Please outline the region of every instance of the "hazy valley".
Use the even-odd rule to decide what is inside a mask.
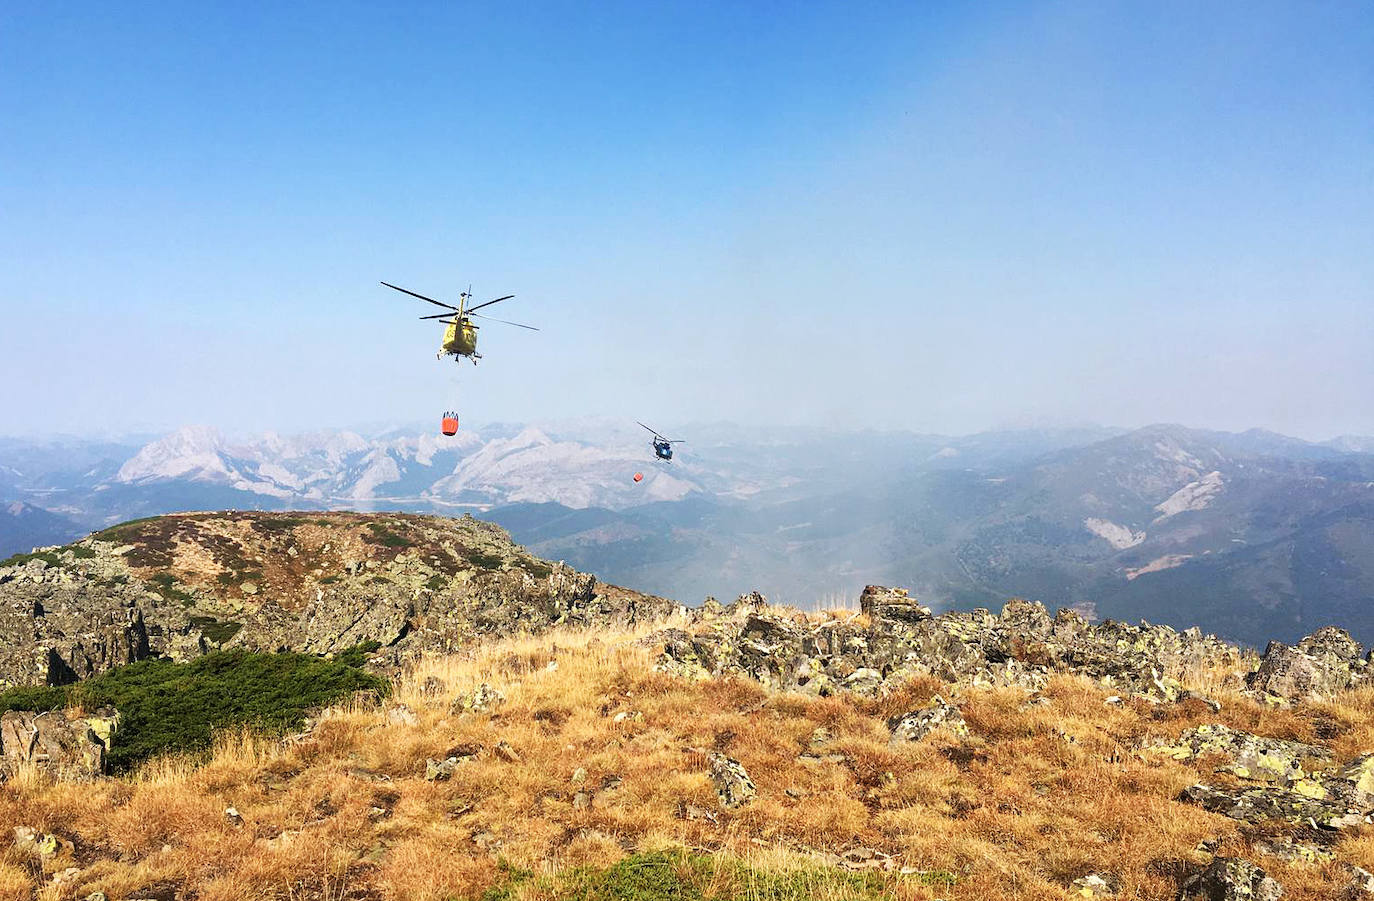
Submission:
[[[0,554],[25,551],[135,517],[191,509],[348,509],[484,515],[534,551],[627,586],[692,604],[753,590],[804,607],[854,601],[865,583],[904,584],[937,609],[995,608],[1012,596],[1074,605],[1097,617],[1199,626],[1250,644],[1294,637],[1336,621],[1364,640],[1374,638],[1374,460],[1367,439],[1345,438],[1319,445],[1260,431],[1233,434],[1161,425],[1133,431],[1098,429],[998,432],[959,437],[899,433],[753,429],[699,425],[679,430],[691,438],[672,465],[657,464],[634,424],[590,422],[542,426],[498,425],[463,431],[452,439],[412,429],[367,436],[338,432],[233,440],[202,426],[139,442],[0,441]]]

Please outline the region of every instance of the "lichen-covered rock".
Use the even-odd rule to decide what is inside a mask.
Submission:
[[[1184,732],[1177,741],[1160,741],[1147,746],[1144,752],[1185,760],[1208,755],[1220,755],[1230,762],[1218,770],[1246,780],[1273,783],[1310,797],[1325,798],[1328,792],[1311,774],[1310,762],[1328,760],[1331,754],[1327,749],[1305,743],[1262,737],[1230,728],[1222,724],[1206,724]]]
[[[711,753],[710,758],[710,777],[722,806],[728,809],[737,808],[752,801],[757,795],[757,789],[743,765],[737,760],[718,753]]]
[[[0,715],[0,759],[8,769],[27,764],[36,765],[64,779],[90,779],[104,773],[108,744],[117,729],[118,715],[110,709],[89,717],[71,716],[64,710],[41,713],[10,711]]]
[[[74,851],[74,843],[53,833],[44,833],[27,826],[13,826],[13,844],[16,851],[23,856],[34,857],[47,861],[65,852],[70,853]]]
[[[891,744],[898,744],[920,741],[933,731],[939,728],[945,729],[957,736],[968,736],[968,728],[958,708],[950,704],[937,694],[925,709],[911,712],[892,718],[888,723],[891,734]]]
[[[931,618],[931,611],[909,596],[905,589],[870,585],[865,587],[860,596],[860,612],[876,619],[915,625],[917,623]]]
[[[1216,857],[1207,868],[1186,882],[1179,893],[1178,901],[1278,901],[1283,895],[1282,886],[1258,867],[1242,858]]]
[[[932,615],[902,590],[869,586],[861,599],[862,617],[809,619],[771,609],[759,595],[744,596],[728,607],[715,606],[692,614],[686,628],[675,627],[650,636],[644,643],[661,645],[660,670],[695,678],[743,674],[771,687],[828,695],[841,690],[876,695],[916,675],[930,674],[946,681],[996,687],[1043,688],[1053,673],[1070,672],[1093,678],[1119,695],[1144,695],[1160,700],[1176,700],[1184,695],[1181,678],[1195,666],[1232,663],[1240,666],[1247,652],[1196,631],[1180,632],[1165,626],[1132,626],[1109,622],[1094,626],[1068,610],[1052,618],[1040,603],[1010,601],[998,616],[983,610]]]
[[[1374,874],[1358,866],[1346,864],[1342,866],[1348,877],[1345,893],[1345,898],[1349,901],[1362,901],[1374,898]]]
[[[471,691],[462,693],[455,698],[450,707],[451,713],[476,712],[487,712],[504,703],[505,697],[501,692],[483,681]]]
[[[1120,889],[1120,881],[1112,874],[1093,873],[1076,879],[1070,884],[1069,891],[1070,895],[1077,898],[1092,899],[1105,899],[1115,897]]]
[[[1247,679],[1248,686],[1256,692],[1284,700],[1309,700],[1327,697],[1336,692],[1364,682],[1369,678],[1369,664],[1362,656],[1364,650],[1344,629],[1326,627],[1301,640],[1296,646],[1290,647],[1278,642],[1271,642],[1265,652],[1258,668]]]
[[[1315,798],[1293,791],[1272,787],[1230,789],[1198,783],[1185,789],[1182,796],[1184,800],[1194,803],[1209,811],[1254,824],[1270,821],[1284,821],[1297,825],[1309,824],[1324,829],[1341,830],[1369,822],[1367,809],[1338,798]]]

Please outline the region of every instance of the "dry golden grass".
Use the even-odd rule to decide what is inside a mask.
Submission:
[[[244,733],[221,736],[207,764],[172,757],[154,761],[130,778],[86,784],[54,783],[31,771],[0,786],[0,823],[25,825],[72,840],[76,847],[39,866],[14,850],[0,858],[0,898],[81,898],[99,889],[115,900],[171,886],[204,901],[248,898],[431,901],[476,897],[502,878],[501,862],[545,876],[515,887],[512,897],[536,901],[557,897],[560,876],[579,866],[609,866],[629,853],[682,847],[738,859],[761,871],[816,870],[817,863],[860,847],[892,857],[885,885],[890,896],[909,899],[1066,899],[1073,878],[1108,871],[1123,881],[1122,899],[1171,899],[1200,842],[1220,837],[1223,852],[1247,855],[1280,880],[1294,901],[1332,898],[1343,878],[1336,865],[1288,864],[1260,854],[1242,839],[1234,822],[1175,800],[1183,787],[1212,775],[1204,768],[1134,752],[1141,742],[1214,721],[1266,735],[1330,743],[1341,760],[1374,748],[1374,690],[1362,689],[1314,706],[1274,711],[1235,692],[1234,673],[1200,672],[1198,682],[1223,703],[1219,715],[1200,702],[1107,704],[1109,693],[1078,677],[1056,677],[1035,704],[1022,691],[960,689],[923,677],[880,699],[818,698],[772,693],[744,680],[691,682],[652,671],[652,652],[629,643],[637,634],[562,633],[494,643],[465,656],[423,659],[398,683],[387,706],[344,706],[328,712],[305,741],[278,743]],[[890,747],[885,719],[926,703],[935,693],[957,696],[973,736],[965,741],[940,731],[917,745]],[[740,759],[758,785],[758,800],[735,811],[721,810],[707,773],[712,750]],[[453,698],[485,682],[501,690],[506,702],[487,712],[453,714]],[[1356,831],[1335,845],[1337,859],[1374,869],[1374,832]],[[475,750],[448,782],[425,782],[425,760]],[[399,702],[415,713],[414,725],[392,721],[387,710]],[[841,889],[820,880],[812,896],[841,898]],[[835,737],[812,751],[812,734],[822,725]],[[80,876],[53,886],[50,879],[71,865]],[[500,741],[515,749],[518,763],[493,753]],[[243,822],[226,820],[231,805]]]

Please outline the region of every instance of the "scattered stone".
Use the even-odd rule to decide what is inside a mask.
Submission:
[[[1342,864],[1342,867],[1349,877],[1345,894],[1352,899],[1361,899],[1374,898],[1374,874],[1360,867],[1349,864]]]
[[[585,810],[591,807],[592,801],[592,797],[590,793],[584,790],[580,790],[574,793],[572,804],[573,810]]]
[[[960,737],[965,737],[970,733],[958,708],[948,703],[937,694],[924,710],[909,712],[889,720],[888,725],[891,732],[891,744],[898,744],[920,741],[937,728],[943,728]]]
[[[459,758],[449,757],[442,760],[438,760],[431,758],[427,758],[424,779],[428,781],[446,781],[451,778],[460,762]]]
[[[570,778],[573,784],[581,785],[587,780],[587,773],[586,769],[582,767],[577,767]]]
[[[387,722],[392,725],[404,725],[413,726],[418,725],[419,719],[416,713],[404,704],[398,704],[387,710]]]
[[[1178,760],[1193,759],[1206,755],[1220,755],[1230,762],[1217,770],[1246,780],[1273,783],[1310,797],[1325,798],[1328,792],[1304,767],[1304,761],[1330,759],[1330,751],[1324,748],[1299,742],[1261,737],[1219,724],[1207,724],[1185,731],[1176,742],[1159,741],[1142,749],[1150,753],[1168,756]]]
[[[828,727],[820,726],[813,730],[809,740],[809,747],[816,749],[822,748],[832,743],[835,738],[834,733]]]
[[[420,687],[421,694],[427,697],[433,697],[441,694],[446,690],[447,686],[444,680],[432,675],[426,678]]]
[[[470,692],[460,694],[452,703],[450,711],[455,714],[466,712],[480,713],[489,711],[503,703],[505,699],[503,693],[484,682]]]
[[[236,827],[242,827],[245,821],[234,806],[230,806],[225,809],[224,814],[226,822],[230,825]]]
[[[1113,874],[1093,873],[1074,880],[1070,885],[1070,894],[1076,897],[1091,899],[1113,898],[1120,890],[1119,880]]]
[[[61,838],[55,834],[39,832],[30,827],[16,825],[13,829],[15,849],[22,854],[39,857],[45,861],[64,852],[74,852],[74,844],[70,841]]]
[[[522,760],[521,756],[511,745],[504,741],[500,741],[494,748],[494,753],[502,760],[509,763],[518,763]]]
[[[677,807],[677,814],[680,819],[717,823],[718,819],[714,812],[686,801],[679,801]]]
[[[1334,860],[1334,853],[1318,845],[1298,842],[1287,836],[1283,836],[1270,840],[1258,840],[1252,843],[1254,848],[1260,852],[1288,862],[1304,863],[1313,865],[1327,863]]]
[[[892,863],[891,856],[867,847],[861,847],[849,848],[840,854],[839,863],[842,868],[852,870],[883,869],[892,869]]]
[[[1206,869],[1186,882],[1179,894],[1178,901],[1278,901],[1283,895],[1282,886],[1261,869],[1241,858],[1216,857]]]
[[[710,758],[710,777],[723,807],[731,809],[747,804],[757,796],[757,789],[743,765],[737,760],[718,753],[711,753]]]

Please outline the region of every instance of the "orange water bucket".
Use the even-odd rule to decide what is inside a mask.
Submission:
[[[452,436],[456,434],[459,428],[459,419],[454,415],[446,415],[441,422],[441,431],[446,436]]]

